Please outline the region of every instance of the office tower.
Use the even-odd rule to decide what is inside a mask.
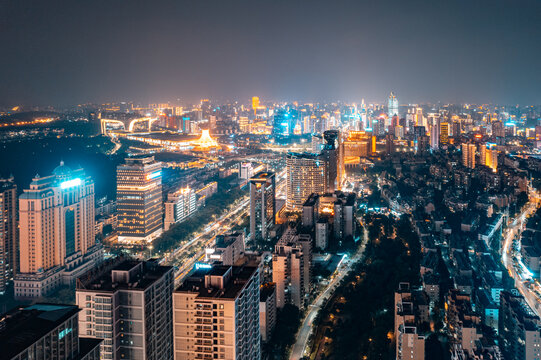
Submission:
[[[182,222],[196,211],[196,194],[194,190],[188,187],[182,188],[174,192],[168,194],[165,204],[165,210],[164,229],[167,231],[173,224]]]
[[[441,122],[439,126],[439,142],[441,145],[445,145],[449,144],[449,123],[445,122]]]
[[[300,211],[305,200],[313,193],[323,193],[327,190],[328,164],[320,155],[303,153],[288,153],[286,157],[287,176],[286,193],[286,207],[287,211]]]
[[[398,100],[394,93],[392,91],[388,99],[388,123],[385,125],[388,127],[393,116],[398,116],[398,106],[399,108]]]
[[[260,172],[250,179],[250,233],[251,239],[267,239],[270,229],[275,225],[276,207],[275,190],[276,192],[275,175],[273,172]]]
[[[290,110],[282,109],[278,109],[274,115],[273,120],[273,134],[275,135],[288,136],[293,135],[294,128],[296,123],[297,116],[295,112]]]
[[[324,132],[324,136],[325,144],[321,153],[321,156],[327,164],[326,178],[327,192],[332,192],[340,189],[343,175],[343,151],[340,151],[342,147],[342,143],[340,138],[340,134],[338,130],[329,130]]]
[[[425,120],[424,119],[423,112],[422,108],[417,107],[415,110],[414,118],[415,126],[421,126],[426,128],[427,125]]]
[[[77,317],[80,310],[76,305],[44,304],[38,303],[33,305],[24,307],[17,307],[0,316],[0,358],[8,360],[28,360],[32,359],[39,360],[47,359],[54,360],[100,360],[100,345],[104,340],[81,337],[85,329],[79,329]]]
[[[286,304],[292,304],[301,309],[304,308],[306,299],[310,289],[311,263],[312,259],[311,240],[309,235],[302,234],[298,235],[294,229],[288,228],[276,245],[272,260],[273,278],[273,282],[276,283],[276,299],[277,307],[281,308]]]
[[[463,143],[462,145],[461,143],[462,159],[462,165],[466,167],[473,168],[471,169],[475,168],[475,164],[476,148],[475,144],[471,144]]]
[[[250,122],[248,117],[243,116],[239,116],[238,121],[239,129],[241,133],[250,133]]]
[[[353,158],[362,157],[368,157],[372,155],[371,146],[371,134],[363,131],[350,131],[347,139],[343,143],[344,155],[343,153],[344,162],[349,159]]]
[[[173,358],[172,297],[174,282],[173,268],[168,266],[160,266],[157,260],[145,261],[127,260],[117,258],[104,265],[98,272],[89,272],[78,280],[76,291],[76,303],[82,310],[79,314],[79,325],[82,335],[105,340],[101,348],[101,359],[111,359],[115,360],[126,359],[160,360]]]
[[[396,125],[398,126],[394,127],[394,131],[395,137],[399,139],[403,139],[405,135],[404,128],[404,127],[400,125]]]
[[[493,172],[497,172],[498,164],[498,156],[499,152],[495,149],[486,149],[486,166],[490,167],[493,171]]]
[[[17,188],[13,178],[7,179],[0,179],[0,295],[6,291],[7,282],[13,277],[17,270],[18,265],[18,242],[17,237],[18,233],[17,228]]]
[[[214,265],[209,268],[202,267],[194,272],[173,294],[174,320],[174,360],[214,359],[237,360],[257,360],[261,359],[260,346],[260,326],[259,315],[260,291],[259,268],[248,266],[236,266]]]
[[[26,297],[40,297],[46,295],[62,284],[72,285],[77,277],[95,266],[103,259],[102,246],[95,243],[95,215],[94,182],[82,169],[72,170],[62,162],[54,170],[52,175],[45,177],[36,176],[25,191],[19,198],[19,270],[15,277],[15,296],[19,298]]]
[[[258,109],[260,105],[260,101],[259,97],[255,96],[253,97],[252,98],[252,109],[254,113],[255,116]]]
[[[394,321],[395,325],[396,355],[397,360],[407,359],[420,360],[425,359],[425,337],[418,334],[418,329],[419,317],[417,304],[415,304],[413,295],[408,283],[400,283],[398,291],[395,292]]]
[[[149,242],[161,234],[163,225],[162,220],[163,213],[162,194],[162,163],[155,161],[153,156],[140,158],[126,158],[125,163],[117,166],[117,201],[119,241],[131,243],[136,242]]]
[[[222,264],[231,266],[236,264],[244,255],[245,251],[244,232],[232,232],[222,235],[217,235],[214,247],[205,249],[205,261],[208,263],[213,263],[218,262]]]
[[[276,323],[277,306],[276,305],[276,284],[272,283],[266,283],[261,285],[260,290],[259,315],[260,321],[260,328],[261,340],[264,342],[268,342],[271,338],[272,333]]]
[[[434,124],[430,125],[430,146],[432,150],[436,150],[439,149],[440,143],[439,145],[440,137],[440,129],[438,125],[438,121]]]

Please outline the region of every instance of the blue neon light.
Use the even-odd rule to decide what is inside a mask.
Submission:
[[[148,175],[148,179],[153,179],[158,177],[161,176],[161,169],[160,171],[156,171]]]
[[[60,184],[61,189],[65,189],[81,185],[81,180],[80,178],[76,178],[74,179],[65,181]]]
[[[58,339],[60,340],[66,336],[68,334],[72,332],[72,328],[67,328],[65,329],[60,331],[58,335]]]
[[[204,263],[195,263],[195,268],[196,270],[203,269],[211,269],[212,267],[212,265]]]

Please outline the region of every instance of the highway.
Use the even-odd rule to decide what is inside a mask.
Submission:
[[[368,231],[364,231],[363,241],[359,249],[351,259],[343,261],[335,272],[334,276],[325,289],[320,293],[309,307],[301,326],[297,334],[297,339],[294,345],[293,345],[289,359],[292,360],[297,360],[305,356],[305,353],[309,337],[313,329],[313,322],[319,311],[325,304],[326,300],[330,298],[337,286],[347,273],[352,269],[355,264],[363,258],[365,247],[368,241]]]
[[[538,281],[529,283],[529,277],[519,263],[512,258],[520,259],[520,253],[513,248],[513,240],[516,236],[520,237],[524,222],[530,216],[538,209],[540,197],[538,193],[530,191],[530,200],[523,208],[521,212],[511,223],[504,234],[504,241],[502,249],[502,261],[511,276],[515,281],[515,286],[524,297],[526,301],[535,314],[541,316],[541,287]]]

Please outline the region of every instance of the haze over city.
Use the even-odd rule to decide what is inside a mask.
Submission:
[[[391,89],[401,95],[403,103],[471,103],[532,104],[541,97],[540,47],[536,45],[541,35],[539,2],[534,0],[414,1],[391,0],[377,1],[244,1],[102,1],[80,2],[56,1],[2,1],[0,17],[0,42],[3,48],[0,64],[0,101],[2,105],[72,105],[89,102],[128,101],[150,102],[180,99],[191,103],[205,97],[226,101],[247,99],[255,94],[273,101],[359,101],[363,97],[369,102],[381,102]]]

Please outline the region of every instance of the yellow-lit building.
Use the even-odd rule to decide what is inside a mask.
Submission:
[[[117,201],[119,241],[128,243],[149,242],[161,234],[163,229],[162,172],[162,163],[155,161],[153,156],[142,158],[127,158],[124,164],[117,166]]]
[[[286,211],[300,211],[307,198],[313,193],[323,194],[327,188],[327,184],[326,180],[327,176],[328,166],[327,162],[319,155],[306,153],[288,153],[286,159],[287,174],[286,195]]]
[[[445,145],[449,144],[449,123],[445,122],[441,122],[440,125],[439,144],[441,145]]]

